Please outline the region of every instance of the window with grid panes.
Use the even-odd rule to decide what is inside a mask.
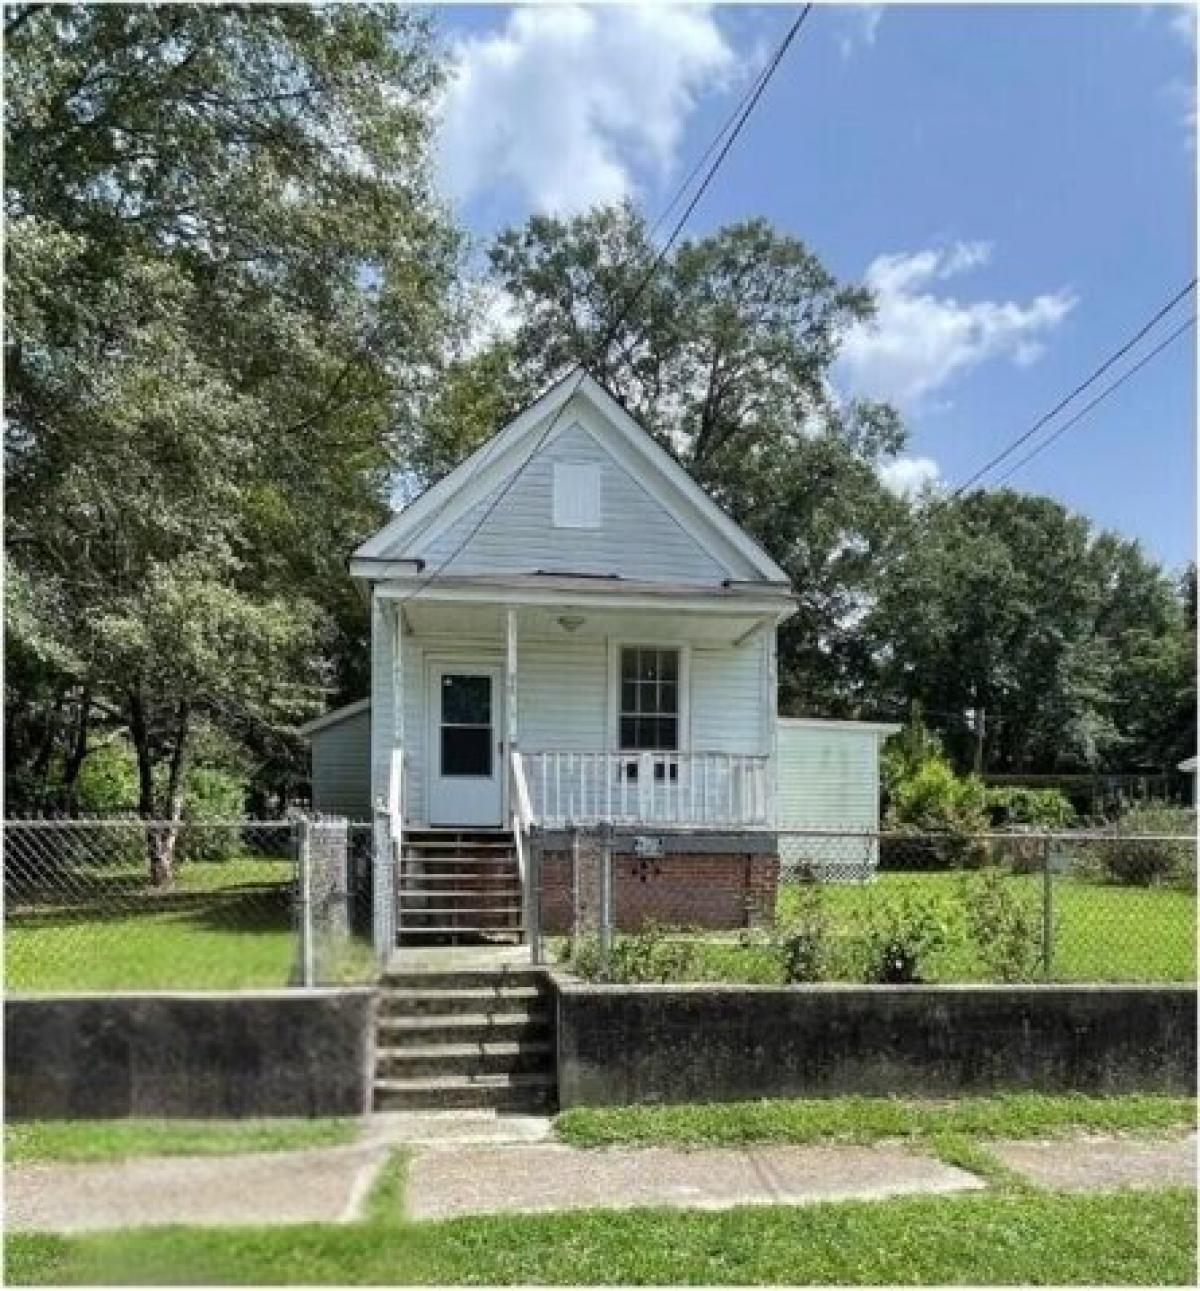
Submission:
[[[679,649],[625,645],[620,652],[620,689],[619,738],[622,751],[656,751],[673,752],[679,750]]]

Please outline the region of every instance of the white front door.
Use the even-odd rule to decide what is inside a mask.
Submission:
[[[429,678],[430,750],[430,802],[429,819],[431,825],[497,826],[502,824],[503,761],[500,728],[500,669],[485,665],[433,664]]]

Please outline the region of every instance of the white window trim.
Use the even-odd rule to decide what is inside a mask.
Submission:
[[[678,727],[679,737],[678,754],[689,754],[692,745],[691,718],[691,645],[686,641],[639,636],[626,638],[608,638],[608,668],[607,743],[611,753],[631,752],[621,748],[619,743],[620,723],[620,659],[622,649],[640,647],[677,650],[679,655],[678,691],[679,699]]]

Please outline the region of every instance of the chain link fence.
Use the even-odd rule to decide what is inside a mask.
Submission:
[[[571,963],[583,976],[621,980],[956,982],[993,981],[1190,982],[1196,980],[1196,850],[1194,834],[1134,834],[1115,826],[1104,830],[969,835],[831,830],[763,833],[756,851],[744,837],[734,852],[702,839],[624,838],[602,830],[570,831],[566,843],[536,838],[529,854],[527,929],[535,957]],[[380,963],[373,944],[394,945],[396,928],[377,925],[394,903],[373,903],[372,888],[391,876],[390,848],[375,824],[314,817],[274,821],[28,820],[4,825],[5,973],[11,990],[225,989],[344,984],[374,980]]]
[[[1092,831],[947,834],[828,829],[778,832],[773,853],[655,854],[657,839],[620,838],[597,831],[576,831],[570,846],[537,852],[539,898],[537,924],[545,938],[545,955],[592,979],[620,981],[843,982],[1192,982],[1196,980],[1196,834],[1145,834],[1122,831],[1120,825]]]
[[[19,820],[4,822],[3,835],[5,977],[9,990],[42,991],[263,988],[344,983],[373,978],[376,966],[370,939],[370,826],[339,821],[300,818],[274,821]]]

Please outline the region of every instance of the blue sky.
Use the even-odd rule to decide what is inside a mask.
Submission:
[[[1166,5],[952,6],[821,5],[814,13],[687,230],[696,233],[757,214],[806,241],[839,276],[872,282],[881,304],[877,327],[851,338],[835,379],[842,391],[893,398],[912,435],[904,460],[890,477],[895,487],[929,478],[957,485],[1049,408],[1194,274],[1196,12]],[[436,17],[460,69],[448,97],[441,146],[442,184],[479,237],[537,210],[567,211],[628,193],[655,216],[796,11],[768,6],[678,6],[659,3],[591,8],[568,5],[442,7]],[[1014,485],[1046,493],[1133,537],[1174,566],[1191,557],[1194,545],[1195,339],[1189,332],[1011,480]],[[1170,317],[1183,323],[1195,298]]]

